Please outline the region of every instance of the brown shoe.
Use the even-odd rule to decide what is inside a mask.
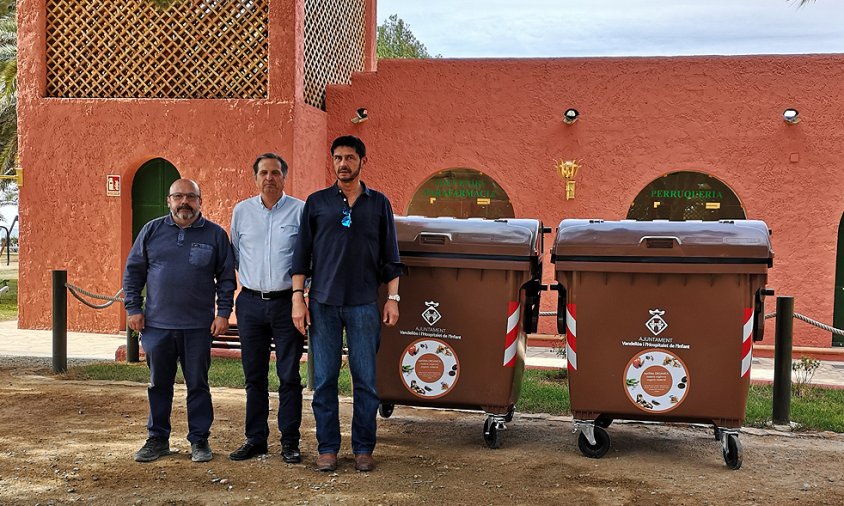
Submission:
[[[316,467],[318,471],[328,472],[336,470],[337,466],[337,453],[323,453],[325,454],[320,454],[316,460]]]
[[[375,466],[375,461],[371,453],[364,453],[360,454],[355,454],[355,469],[364,472],[368,472],[374,470]]]

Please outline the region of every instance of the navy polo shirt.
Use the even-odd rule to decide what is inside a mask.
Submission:
[[[185,229],[178,226],[169,215],[147,222],[140,231],[128,257],[123,282],[125,297],[124,304],[129,315],[144,313],[145,326],[167,329],[188,329],[209,328],[214,318],[216,301],[217,316],[229,318],[233,305],[233,294],[236,287],[234,257],[228,237],[224,229],[200,215],[195,222]],[[146,285],[147,295],[145,307],[141,292]]]
[[[291,274],[311,276],[309,297],[320,303],[338,306],[362,305],[377,302],[379,283],[386,283],[401,275],[403,267],[400,261],[393,213],[389,200],[381,193],[368,188],[361,182],[363,191],[351,208],[337,183],[330,187],[311,194],[305,204],[300,225],[298,241],[294,253]]]

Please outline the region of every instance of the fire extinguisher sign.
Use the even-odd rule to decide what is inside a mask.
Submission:
[[[107,196],[111,196],[118,197],[121,195],[121,175],[107,175],[106,186],[106,192]]]

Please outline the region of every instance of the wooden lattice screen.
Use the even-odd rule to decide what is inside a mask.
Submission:
[[[304,99],[307,104],[325,109],[325,89],[327,84],[349,84],[352,73],[364,71],[365,25],[365,0],[305,0],[304,83]]]
[[[47,0],[47,96],[80,98],[87,97],[109,98],[120,97],[171,98],[267,98],[268,63],[268,0],[177,0],[169,8],[159,8],[150,0]]]

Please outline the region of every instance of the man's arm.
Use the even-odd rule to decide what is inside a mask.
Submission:
[[[387,299],[384,306],[383,313],[383,323],[388,326],[393,326],[398,322],[399,314],[398,301]],[[400,277],[395,277],[387,283],[387,291],[388,295],[394,295],[398,294],[399,284]]]
[[[239,247],[239,228],[240,214],[239,210],[240,204],[235,206],[232,216],[230,231],[232,251],[234,258],[235,269],[239,271],[239,260],[240,256]]]
[[[292,298],[292,318],[295,326],[300,333],[304,334],[311,323],[309,310],[304,296],[305,274],[294,274],[292,277],[292,287],[293,291]]]
[[[404,265],[401,261],[397,241],[397,237],[393,212],[389,200],[384,197],[383,207],[379,233],[380,237],[380,255],[379,264],[380,268],[379,277],[381,282],[388,283],[395,278],[401,276],[404,272]],[[397,293],[398,288],[396,285],[396,292],[390,292],[390,294]]]
[[[234,254],[229,239],[224,230],[220,229],[217,241],[217,261],[215,277],[216,281],[216,295],[217,313],[211,327],[212,336],[218,336],[228,331],[229,321],[233,306],[233,296],[236,286]]]
[[[292,296],[292,318],[295,326],[300,333],[304,334],[310,325],[310,316],[304,295],[304,290],[306,277],[311,274],[311,268],[313,241],[313,226],[309,212],[312,200],[309,196],[302,210],[300,221],[299,233],[292,261],[291,274],[293,295]]]
[[[139,332],[144,328],[143,299],[141,292],[146,284],[148,267],[148,261],[144,251],[146,238],[149,231],[149,224],[147,224],[140,231],[129,253],[123,278],[124,304],[128,316],[127,323],[131,329]]]

